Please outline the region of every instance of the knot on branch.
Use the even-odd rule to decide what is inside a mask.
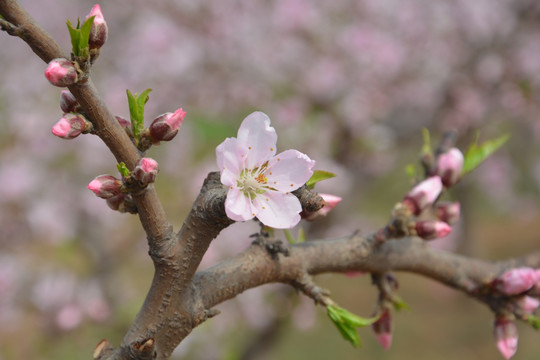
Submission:
[[[139,340],[129,345],[123,346],[121,351],[120,359],[138,360],[152,360],[157,358],[157,352],[155,346],[155,341],[152,337],[147,339]]]

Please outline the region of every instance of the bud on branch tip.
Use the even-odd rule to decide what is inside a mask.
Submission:
[[[99,4],[95,4],[91,11],[86,18],[87,19],[94,15],[93,23],[90,31],[89,42],[88,42],[90,49],[98,49],[102,47],[107,40],[108,32],[108,28]]]

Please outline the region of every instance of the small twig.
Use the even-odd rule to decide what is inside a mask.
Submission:
[[[18,36],[19,34],[19,30],[20,28],[11,23],[0,17],[0,26],[1,30],[5,31],[10,35],[14,36]]]

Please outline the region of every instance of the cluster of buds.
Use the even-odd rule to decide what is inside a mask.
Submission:
[[[99,4],[95,4],[86,18],[86,19],[91,18],[89,17],[94,16],[93,24],[90,31],[89,42],[89,49],[98,49],[103,46],[107,39],[108,33],[108,28]]]
[[[432,220],[418,221],[414,223],[414,232],[420,237],[426,240],[430,240],[444,237],[451,233],[451,226],[459,221],[460,214],[460,204],[457,202],[444,202],[436,203],[443,189],[455,185],[460,179],[464,161],[463,155],[459,149],[455,148],[450,148],[449,150],[438,155],[436,166],[433,171],[429,171],[431,176],[421,182],[408,192],[402,202],[403,207],[409,211],[411,215],[416,217],[421,215],[426,209],[433,208],[433,212],[437,220]]]
[[[498,276],[489,284],[492,289],[501,294],[507,296],[513,305],[509,308],[510,312],[514,312],[516,308],[520,310],[516,314],[530,316],[540,307],[540,301],[538,297],[540,293],[540,269],[536,269],[528,267],[512,268],[504,272]],[[517,328],[514,322],[514,316],[511,314],[497,314],[494,324],[494,335],[497,347],[503,356],[507,359],[511,358],[517,351],[518,339],[518,333]]]
[[[109,207],[115,211],[135,213],[136,209],[133,199],[129,192],[137,189],[133,189],[133,179],[137,182],[138,189],[143,188],[149,184],[154,182],[159,171],[158,163],[154,159],[148,158],[141,158],[134,169],[127,178],[119,179],[111,175],[101,175],[92,180],[87,187],[90,190],[97,196],[106,200]]]
[[[91,131],[93,127],[91,122],[88,121],[83,115],[75,113],[66,113],[52,128],[51,130],[54,135],[64,139],[72,139],[78,136],[83,133],[87,133]]]
[[[73,84],[77,82],[79,77],[77,69],[74,62],[64,58],[56,58],[49,62],[48,66],[45,71],[45,76],[50,83],[55,86],[62,87],[66,87]]]
[[[176,136],[186,114],[181,107],[173,113],[166,113],[159,116],[153,120],[149,128],[149,134],[151,138],[152,143],[157,144],[161,141],[170,141]]]

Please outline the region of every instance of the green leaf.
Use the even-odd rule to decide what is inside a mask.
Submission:
[[[305,242],[306,238],[304,229],[302,228],[304,227],[300,227],[298,231],[297,237],[297,241],[298,243],[302,243]]]
[[[296,241],[289,229],[284,229],[283,231],[286,238],[289,243],[292,244],[296,243]]]
[[[120,173],[122,176],[122,177],[126,178],[130,175],[130,171],[129,170],[124,162],[120,162],[122,163],[117,164],[117,168]]]
[[[534,329],[539,330],[540,330],[540,318],[533,315],[529,315],[529,316],[527,319],[527,321]]]
[[[90,17],[84,22],[80,28],[79,52],[79,56],[86,57],[89,55],[89,41],[90,33],[93,22],[95,15]]]
[[[128,90],[126,90],[127,93],[130,116],[134,138],[138,141],[140,133],[144,130],[144,109],[145,105],[149,99],[148,93],[153,89],[147,89],[139,95],[137,93],[133,94]]]
[[[395,310],[397,311],[406,310],[410,310],[410,306],[401,298],[398,296],[394,296],[392,300],[392,304]]]
[[[478,134],[469,147],[465,155],[463,170],[461,175],[463,176],[473,170],[503,145],[507,142],[510,136],[508,133],[495,139],[491,140],[485,142],[480,145],[477,144],[478,138]]]
[[[423,141],[423,145],[421,151],[422,154],[433,154],[433,153],[430,140],[430,134],[428,129],[426,128],[422,128]]]
[[[73,25],[70,20],[67,20],[66,25],[67,23],[68,31],[69,31],[72,45],[72,51],[74,55],[79,56],[79,52],[80,34],[81,36],[79,29],[79,19],[76,28],[73,27]]]
[[[335,307],[335,310],[344,321],[351,324],[352,326],[357,327],[363,327],[368,326],[372,324],[378,320],[379,316],[380,315],[377,315],[371,318],[363,318],[356,315],[343,308],[339,307]]]
[[[355,347],[361,347],[361,342],[358,334],[355,328],[350,325],[351,324],[346,323],[337,310],[339,308],[332,306],[327,306],[328,315],[341,334],[345,340],[349,341]]]
[[[345,339],[350,342],[353,346],[357,346],[361,347],[360,339],[356,330],[357,328],[371,325],[379,319],[379,315],[369,318],[362,318],[336,305],[327,306],[328,315]]]
[[[408,164],[405,169],[407,176],[412,179],[416,179],[416,165],[414,164]]]
[[[313,189],[316,183],[336,176],[336,174],[327,171],[319,170],[315,170],[312,175],[310,179],[306,182],[306,187],[307,185],[308,189]]]

